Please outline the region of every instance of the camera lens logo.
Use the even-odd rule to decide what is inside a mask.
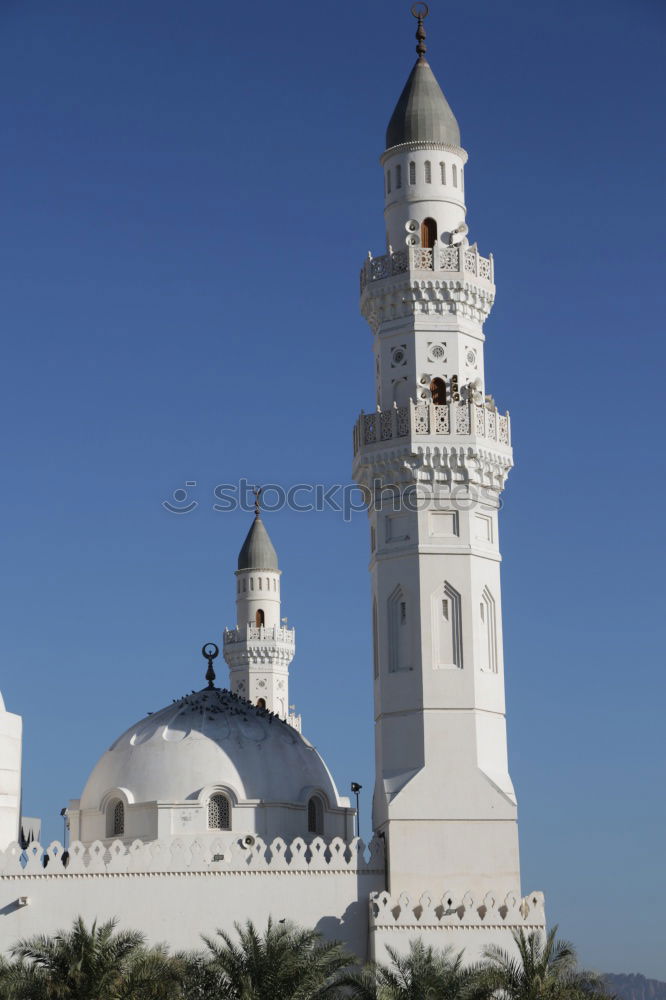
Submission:
[[[187,489],[179,488],[173,491],[171,501],[166,500],[162,502],[162,506],[170,512],[178,514],[191,512],[198,507],[198,502],[192,499],[188,502],[188,494]],[[186,481],[185,486],[190,488],[197,486],[197,481]]]

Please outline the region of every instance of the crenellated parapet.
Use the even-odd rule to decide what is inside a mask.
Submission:
[[[460,898],[447,892],[435,899],[427,893],[414,900],[404,892],[395,898],[386,892],[370,894],[370,927],[373,932],[381,929],[407,930],[413,933],[425,930],[462,930],[491,928],[512,929],[522,928],[527,931],[545,929],[545,913],[543,892],[535,892],[523,897],[510,893],[499,899],[492,891],[477,897],[469,891]]]
[[[46,847],[33,843],[24,849],[16,842],[0,853],[0,878],[35,876],[41,878],[99,874],[118,874],[172,872],[213,872],[222,874],[287,872],[307,874],[345,872],[351,874],[384,873],[383,845],[379,839],[373,839],[367,846],[359,837],[348,842],[339,837],[326,841],[320,837],[307,841],[299,837],[288,843],[278,837],[268,844],[258,837],[249,836],[238,839],[212,836],[207,838],[168,838],[147,842],[136,840],[128,846],[118,839],[112,842],[95,841],[89,846],[77,841],[65,848],[57,841]]]

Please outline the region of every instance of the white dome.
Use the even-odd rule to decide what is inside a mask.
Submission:
[[[348,801],[339,797],[331,775],[315,748],[289,724],[226,690],[205,689],[183,698],[131,726],[100,759],[88,779],[79,804],[80,813],[103,811],[111,798],[118,790],[130,809],[142,803],[153,803],[178,807],[200,803],[213,788],[229,791],[234,804],[256,803],[257,807],[280,806],[267,824],[274,829],[263,830],[255,823],[256,832],[272,835],[292,834],[292,830],[275,829],[286,806],[305,811],[310,794],[320,793],[326,810],[348,812]],[[249,819],[248,810],[243,810],[245,826]],[[88,839],[81,830],[81,839]]]

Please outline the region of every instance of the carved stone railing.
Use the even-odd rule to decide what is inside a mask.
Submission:
[[[361,291],[367,284],[414,270],[420,270],[455,273],[465,277],[471,276],[484,279],[491,283],[494,281],[494,266],[492,254],[487,258],[481,256],[476,247],[449,246],[436,245],[434,248],[410,247],[377,257],[369,256],[361,271]]]
[[[382,841],[374,840],[367,846],[358,837],[349,842],[337,837],[328,842],[318,837],[308,842],[299,837],[288,843],[278,837],[269,844],[257,837],[249,847],[240,840],[214,836],[200,839],[170,838],[144,843],[138,840],[128,845],[119,840],[108,842],[97,841],[87,846],[77,841],[65,848],[58,841],[45,848],[35,842],[24,849],[18,844],[12,844],[0,854],[0,877],[33,876],[37,877],[148,872],[211,871],[231,874],[250,871],[274,872],[348,872],[353,874],[384,870]]]
[[[223,637],[224,645],[242,642],[254,641],[261,642],[278,642],[293,645],[295,641],[295,629],[279,626],[269,627],[248,625],[230,629],[225,629]]]
[[[395,406],[391,409],[368,414],[361,413],[354,427],[353,440],[355,456],[363,446],[379,444],[403,437],[433,435],[439,436],[484,438],[509,448],[511,443],[510,422],[509,414],[503,415],[485,405],[464,402],[441,405],[411,402],[408,406],[401,407]]]

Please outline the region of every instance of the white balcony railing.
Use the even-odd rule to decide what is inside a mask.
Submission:
[[[449,246],[436,245],[434,248],[410,247],[377,257],[369,256],[361,271],[361,291],[367,284],[413,270],[417,271],[421,270],[457,273],[464,277],[472,277],[480,278],[492,283],[494,279],[494,267],[492,254],[487,258],[481,256],[476,247]]]
[[[510,448],[511,441],[509,413],[504,415],[487,406],[466,402],[437,405],[430,403],[411,403],[407,406],[401,407],[395,406],[390,409],[368,414],[362,413],[354,426],[353,441],[355,455],[363,446],[379,444],[403,437],[433,435],[438,436],[483,438]]]
[[[249,641],[266,642],[276,642],[294,645],[295,639],[295,629],[281,626],[256,626],[248,624],[234,629],[225,629],[223,637],[224,645]]]

